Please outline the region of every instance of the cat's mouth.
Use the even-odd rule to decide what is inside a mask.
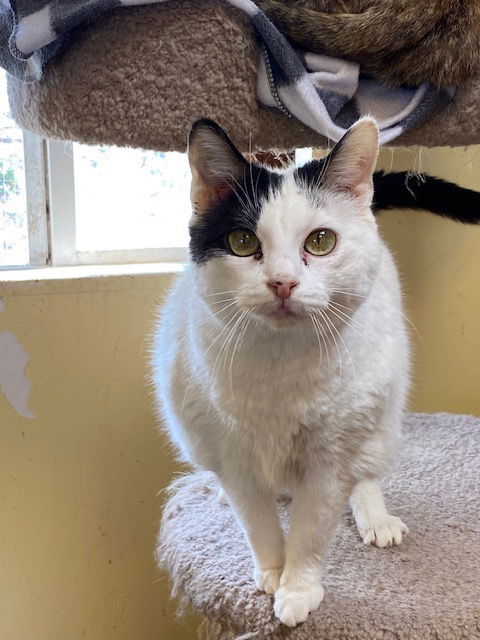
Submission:
[[[265,304],[257,308],[257,312],[264,317],[283,320],[288,318],[293,319],[301,315],[298,306],[283,299],[280,303],[273,302]]]
[[[274,309],[272,313],[276,316],[279,317],[290,317],[296,314],[295,313],[295,312],[288,303],[284,300],[282,302],[277,305]]]

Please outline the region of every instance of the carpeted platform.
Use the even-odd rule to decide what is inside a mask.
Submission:
[[[480,418],[445,414],[410,414],[405,417],[403,450],[397,468],[384,484],[387,503],[392,511],[408,524],[410,533],[400,547],[385,550],[363,545],[357,533],[351,514],[345,512],[327,561],[324,584],[326,592],[324,601],[305,623],[294,629],[285,628],[273,615],[272,597],[256,591],[251,576],[253,567],[246,541],[229,505],[218,501],[218,485],[212,473],[196,473],[177,480],[164,510],[157,551],[158,562],[169,571],[173,584],[173,593],[207,617],[198,635],[205,640],[232,640],[241,636],[258,640],[474,640],[480,638]]]
[[[299,147],[326,147],[327,141],[308,127],[276,110],[259,106],[256,97],[257,65],[258,53],[250,22],[244,13],[218,0],[171,0],[151,6],[119,9],[99,18],[94,24],[80,28],[64,53],[47,66],[42,82],[27,83],[10,76],[9,91],[12,113],[21,126],[50,137],[96,144],[112,144],[168,151],[173,150],[184,151],[190,125],[199,117],[213,118],[230,133],[240,150],[273,149],[287,150]],[[453,102],[423,125],[408,131],[393,141],[393,145],[458,146],[480,143],[480,77],[476,77],[460,88]]]

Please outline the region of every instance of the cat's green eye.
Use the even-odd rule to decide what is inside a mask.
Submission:
[[[228,235],[227,240],[229,247],[233,254],[242,257],[252,256],[260,251],[260,243],[256,235],[251,231],[244,229],[241,229],[230,232]]]
[[[304,245],[304,250],[315,256],[324,256],[332,252],[336,245],[337,238],[335,233],[329,229],[318,229],[311,233],[307,238]]]

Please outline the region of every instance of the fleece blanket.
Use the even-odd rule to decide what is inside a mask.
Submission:
[[[302,624],[293,629],[283,626],[273,615],[273,597],[256,591],[253,579],[253,563],[245,536],[229,504],[218,501],[219,484],[213,474],[202,472],[182,477],[173,484],[164,509],[157,549],[157,563],[170,574],[174,595],[206,617],[199,636],[203,640],[415,640],[480,640],[480,418],[442,413],[406,415],[403,425],[403,444],[397,467],[384,482],[384,493],[390,512],[402,518],[411,530],[400,546],[384,549],[364,545],[358,534],[350,510],[346,511],[339,525],[326,562],[324,577],[325,597],[319,608]],[[279,509],[285,525],[288,506],[280,502]]]
[[[380,129],[380,143],[387,143],[444,107],[453,98],[454,90],[434,88],[425,83],[418,87],[386,88],[370,78],[363,77],[358,64],[324,55],[295,51],[284,37],[251,0],[224,0],[245,13],[250,18],[256,34],[260,52],[258,68],[257,96],[260,103],[280,110],[288,116],[292,116],[322,135],[335,141],[340,139],[348,127],[362,115],[371,114],[377,119]],[[43,67],[67,41],[75,27],[96,19],[107,11],[117,7],[144,4],[153,4],[155,0],[54,0],[0,0],[0,64],[9,72],[26,80],[40,80]]]

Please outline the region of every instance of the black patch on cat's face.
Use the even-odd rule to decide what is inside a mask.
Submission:
[[[315,186],[313,185],[321,186],[321,182],[320,177],[324,168],[325,160],[313,160],[298,168],[294,172],[295,181],[300,185]]]
[[[283,176],[252,164],[246,167],[244,180],[233,184],[231,192],[219,200],[207,211],[196,214],[196,218],[190,225],[190,253],[192,261],[199,265],[212,257],[231,254],[226,241],[226,236],[232,231],[239,229],[247,229],[255,233],[263,204],[271,192],[276,192],[280,187]]]

